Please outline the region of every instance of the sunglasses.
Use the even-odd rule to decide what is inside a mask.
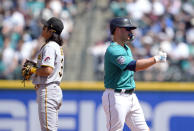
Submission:
[[[129,27],[124,27],[126,31],[132,31],[134,29]]]

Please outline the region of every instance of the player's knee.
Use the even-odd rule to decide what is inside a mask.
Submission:
[[[43,127],[42,126],[41,131],[57,131],[57,128],[45,127]]]
[[[111,131],[123,131],[124,125],[125,124],[119,122],[117,123],[112,125],[108,125],[108,130]]]
[[[146,125],[144,126],[138,126],[137,128],[137,126],[133,128],[132,127],[132,131],[150,131],[149,127]]]

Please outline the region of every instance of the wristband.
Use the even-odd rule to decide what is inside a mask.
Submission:
[[[160,56],[154,56],[155,61],[157,64],[160,60]]]

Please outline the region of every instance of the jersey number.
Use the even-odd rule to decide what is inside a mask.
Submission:
[[[61,71],[59,72],[59,76],[62,77],[63,72],[62,74],[63,70],[63,59],[61,59],[61,63],[62,67],[61,65]]]
[[[63,71],[63,58],[61,59],[61,63],[62,67],[61,65],[61,71],[59,72],[59,76],[62,77]],[[63,50],[64,49],[60,48],[61,52],[61,56],[63,56],[64,55]]]

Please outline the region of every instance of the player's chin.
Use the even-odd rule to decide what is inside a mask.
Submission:
[[[42,37],[44,37],[43,31],[41,34]]]

